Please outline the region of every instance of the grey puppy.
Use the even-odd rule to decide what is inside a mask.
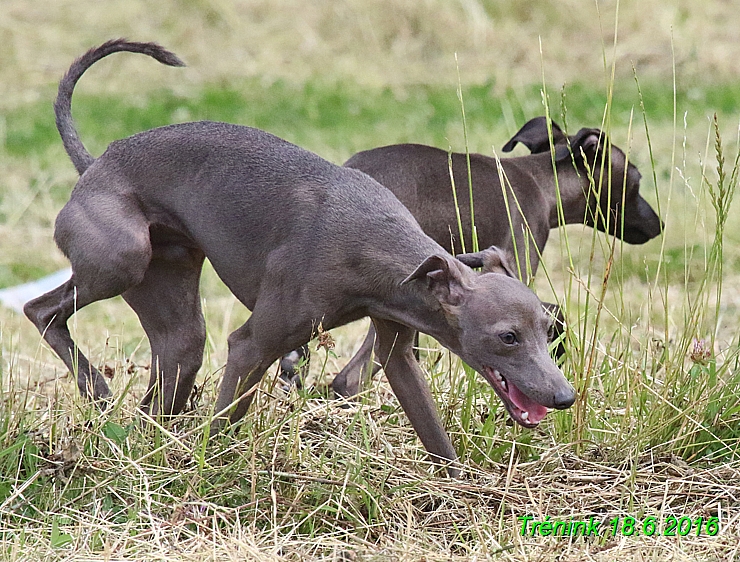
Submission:
[[[530,428],[544,419],[548,408],[568,408],[576,397],[573,389],[547,353],[547,333],[551,323],[536,296],[518,280],[502,273],[501,255],[495,247],[463,259],[490,272],[475,272],[423,233],[415,219],[391,192],[360,171],[337,166],[272,135],[253,128],[213,122],[184,123],[150,130],[112,143],[97,160],[83,147],[70,116],[72,90],[84,71],[101,58],[119,51],[143,53],[174,67],[182,64],[177,57],[155,44],[114,40],[89,51],[74,63],[61,82],[55,107],[58,128],[65,147],[81,177],[56,220],[55,241],[73,265],[70,281],[25,305],[25,313],[76,377],[80,392],[97,401],[111,396],[105,380],[76,347],[66,324],[75,311],[95,301],[121,295],[139,316],[152,348],[151,379],[141,407],[153,414],[172,415],[183,409],[202,361],[205,331],[198,290],[203,259],[208,258],[224,283],[252,313],[248,321],[228,337],[229,353],[217,401],[214,431],[243,417],[266,369],[284,354],[310,340],[320,323],[326,330],[369,315],[377,331],[378,354],[393,390],[433,461],[448,464],[448,474],[457,476],[456,453],[442,425],[426,381],[411,351],[416,329],[430,334],[488,379],[514,419]]]
[[[480,154],[470,154],[470,163],[477,234],[480,247],[495,245],[502,249],[512,263],[517,263],[520,277],[535,273],[551,229],[564,224],[582,223],[610,233],[631,244],[642,244],[659,235],[663,227],[662,221],[639,192],[640,174],[621,149],[611,144],[600,129],[584,128],[568,138],[556,123],[551,124],[555,169],[550,150],[550,138],[545,117],[538,117],[528,121],[502,149],[509,153],[519,142],[530,148],[531,155],[497,160]],[[344,165],[363,171],[391,190],[411,212],[428,235],[450,252],[462,246],[458,232],[456,211],[451,187],[448,152],[436,148],[414,144],[402,144],[377,148],[355,154]],[[374,336],[372,327],[358,352],[335,378],[331,385],[336,393],[348,397],[358,394],[363,379],[378,370],[378,363],[370,365]],[[465,154],[454,153],[451,157],[465,247],[472,246],[467,160]],[[547,305],[557,318],[556,331],[562,328],[563,317],[557,305]],[[563,217],[559,218],[558,195],[561,201]],[[565,352],[562,341],[557,350],[559,356]],[[501,175],[505,178],[506,198],[501,182]]]

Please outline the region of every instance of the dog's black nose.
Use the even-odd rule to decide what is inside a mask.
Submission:
[[[575,391],[572,387],[568,389],[560,391],[555,394],[554,399],[554,407],[559,410],[566,409],[572,406],[575,401]]]

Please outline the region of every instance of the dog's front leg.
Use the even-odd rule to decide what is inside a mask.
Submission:
[[[446,467],[450,477],[458,477],[460,473],[459,469],[452,466],[457,459],[456,453],[438,415],[437,409],[422,370],[413,354],[413,346],[415,331],[411,328],[390,321],[373,319],[378,339],[378,359],[382,365],[392,389],[433,461]]]
[[[255,387],[260,381],[269,365],[277,359],[279,355],[266,358],[260,350],[260,346],[253,336],[253,317],[228,337],[229,349],[228,356],[215,409],[215,417],[211,426],[211,434],[223,430],[227,422],[235,423],[244,416],[253,399]]]
[[[295,323],[293,318],[283,312],[281,299],[266,292],[260,296],[248,321],[228,337],[229,352],[215,408],[215,417],[211,427],[212,433],[223,429],[227,422],[235,423],[245,415],[253,399],[255,390],[266,370],[288,350],[295,349],[309,340],[311,335],[311,323]]]

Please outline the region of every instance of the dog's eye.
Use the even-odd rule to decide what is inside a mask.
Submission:
[[[512,332],[507,332],[499,334],[499,336],[502,342],[506,345],[513,345],[517,343],[517,339],[516,335]]]
[[[554,324],[550,324],[548,328],[547,335],[548,341],[552,341],[554,339],[555,333],[555,328]]]

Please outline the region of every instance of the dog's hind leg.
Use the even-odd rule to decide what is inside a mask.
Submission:
[[[381,368],[379,364],[371,360],[376,340],[376,333],[372,323],[365,339],[356,353],[339,373],[335,377],[332,382],[332,389],[339,396],[346,398],[350,398],[355,396],[359,393],[364,382],[376,374]]]
[[[543,306],[553,319],[552,329],[549,335],[550,344],[554,341],[559,340],[554,349],[551,353],[556,361],[561,360],[564,356],[566,352],[565,340],[566,328],[566,320],[562,309],[558,304],[548,303],[543,303]]]
[[[101,191],[97,202],[89,198],[82,202],[72,199],[61,211],[56,221],[55,238],[59,246],[71,262],[73,273],[71,279],[57,288],[27,303],[24,312],[71,372],[77,374],[77,384],[81,394],[97,401],[110,397],[110,391],[103,377],[78,349],[69,332],[67,321],[76,311],[91,303],[119,295],[142,280],[151,256],[148,226],[129,199],[116,197]]]
[[[140,284],[127,290],[122,296],[137,314],[149,340],[152,354],[148,389],[141,403],[142,409],[153,415],[173,415],[179,413],[185,405],[195,382],[196,375],[201,366],[206,335],[205,324],[201,308],[199,285],[204,255],[200,250],[176,245],[163,245],[153,244],[152,258],[143,280]]]
[[[63,361],[70,372],[77,375],[77,384],[81,394],[94,400],[101,400],[110,397],[110,391],[104,378],[100,373],[79,350],[72,338],[67,325],[67,320],[78,310],[87,304],[100,299],[90,298],[77,285],[74,277],[53,290],[27,303],[24,307],[24,313],[34,324],[50,346]]]
[[[282,357],[279,364],[280,369],[279,378],[282,386],[285,391],[289,391],[290,388],[294,386],[298,389],[303,388],[304,380],[309,371],[310,353],[308,342]]]

